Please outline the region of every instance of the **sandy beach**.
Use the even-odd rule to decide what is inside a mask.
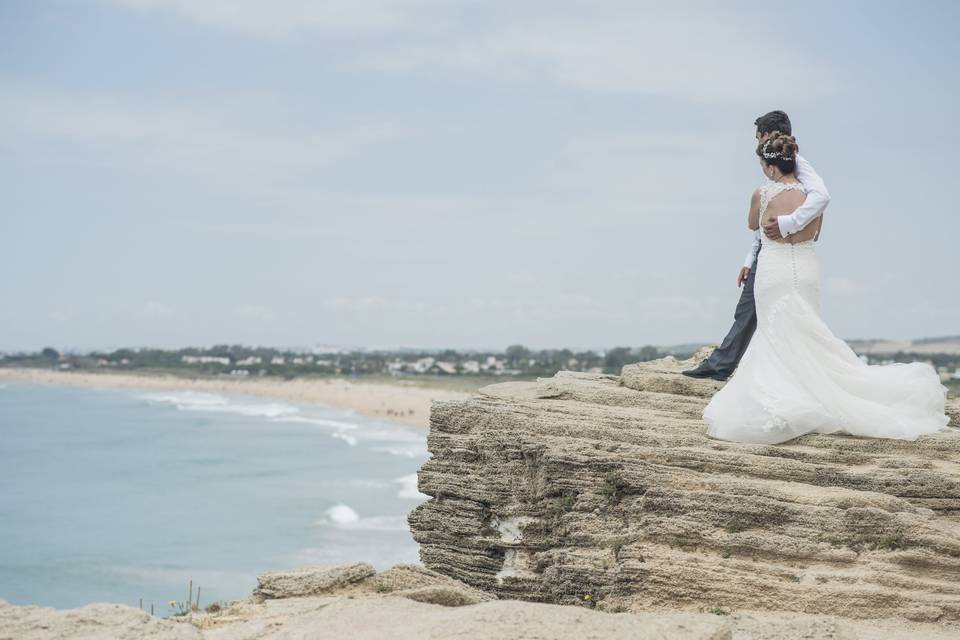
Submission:
[[[320,404],[353,410],[360,414],[424,428],[428,428],[431,403],[436,400],[455,400],[471,396],[470,390],[432,387],[412,380],[382,381],[370,382],[331,378],[296,379],[288,381],[273,379],[188,378],[164,375],[77,372],[33,369],[0,369],[0,380],[18,380],[36,383],[98,387],[201,391],[213,393],[242,394],[301,403]]]

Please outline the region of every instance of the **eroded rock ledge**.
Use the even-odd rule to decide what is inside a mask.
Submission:
[[[625,367],[621,376],[562,372],[546,380],[492,384],[469,400],[434,403],[428,445],[433,457],[419,471],[419,490],[433,497],[409,514],[409,522],[427,568],[504,597],[556,603],[581,603],[587,594],[608,610],[640,611],[652,608],[708,609],[713,607],[829,614],[855,618],[898,617],[919,621],[960,620],[960,405],[951,402],[951,430],[912,442],[812,434],[778,446],[729,443],[707,438],[700,412],[721,383],[688,379],[678,372],[699,359],[688,361],[662,360]]]
[[[45,607],[12,605],[0,598],[0,639],[7,640],[289,640],[296,638],[343,640],[411,640],[455,638],[459,640],[528,640],[535,637],[556,640],[800,640],[804,639],[863,640],[955,640],[960,626],[949,621],[938,623],[910,622],[897,619],[865,622],[835,617],[785,613],[732,611],[716,608],[709,612],[659,610],[611,615],[592,609],[592,602],[569,606],[496,599],[460,582],[418,566],[400,564],[377,574],[368,563],[359,562],[345,565],[315,565],[259,575],[257,589],[250,597],[172,618],[158,619],[137,608],[118,604],[96,603],[73,609],[59,610]]]

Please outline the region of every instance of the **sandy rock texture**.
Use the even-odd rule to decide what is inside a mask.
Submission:
[[[707,354],[703,353],[683,363],[671,358],[624,367],[621,376],[564,372],[535,382],[509,382],[487,386],[469,400],[434,403],[428,445],[433,456],[419,471],[419,490],[433,497],[410,513],[409,521],[426,567],[501,597],[553,603],[582,604],[586,597],[605,611],[645,611],[664,608],[697,611],[767,610],[867,619],[890,618],[931,622],[960,620],[960,414],[951,402],[951,430],[912,442],[812,434],[778,446],[731,443],[707,438],[700,412],[721,383],[686,378],[678,373]]]
[[[374,567],[364,562],[344,565],[316,565],[301,567],[291,571],[269,572],[257,576],[258,584],[253,593],[266,598],[284,598],[306,596],[323,593],[355,583],[376,574]]]
[[[94,604],[64,611],[41,607],[17,607],[0,600],[0,640],[108,639],[131,640],[282,640],[303,639],[398,640],[445,639],[470,640],[628,640],[877,640],[909,637],[913,640],[948,640],[956,637],[960,626],[902,621],[873,621],[868,623],[826,616],[809,616],[801,614],[715,610],[702,612],[657,609],[638,613],[610,613],[597,610],[588,602],[568,606],[496,599],[465,584],[417,565],[400,565],[370,576],[362,563],[336,566],[312,566],[260,576],[259,584],[274,583],[282,572],[285,587],[267,598],[259,587],[250,598],[228,604],[215,611],[193,612],[180,618],[158,619],[125,605]],[[318,584],[329,586],[308,596],[286,594],[313,592]]]
[[[201,640],[203,636],[195,627],[155,617],[139,609],[117,604],[97,603],[74,609],[59,610],[47,607],[27,606],[15,606],[0,598],[0,640]]]

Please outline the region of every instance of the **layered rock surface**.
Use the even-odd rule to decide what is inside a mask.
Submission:
[[[960,627],[944,624],[879,621],[868,623],[824,616],[715,610],[710,613],[661,610],[611,615],[582,606],[566,606],[496,599],[465,584],[415,565],[400,565],[376,574],[366,562],[336,566],[312,566],[261,575],[252,597],[175,618],[159,619],[129,606],[97,603],[66,611],[34,606],[14,606],[0,599],[0,640],[289,640],[295,638],[343,640],[411,640],[455,638],[459,640],[528,640],[532,638],[568,640],[870,640],[910,638],[914,640],[953,640]]]
[[[721,383],[686,378],[678,373],[696,360],[684,362],[668,359],[625,367],[620,376],[564,372],[535,382],[509,382],[488,386],[471,400],[434,403],[428,446],[433,456],[419,471],[419,490],[433,497],[413,511],[408,519],[427,568],[504,597],[556,603],[582,603],[587,595],[606,610],[644,611],[653,608],[774,610],[837,615],[855,618],[899,617],[917,621],[960,621],[960,405],[950,402],[951,429],[913,442],[811,434],[779,446],[741,444],[708,439],[700,412]]]

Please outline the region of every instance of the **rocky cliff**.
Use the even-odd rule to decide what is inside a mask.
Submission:
[[[363,562],[336,566],[310,566],[258,576],[258,587],[250,597],[229,603],[220,603],[173,618],[159,619],[136,608],[118,604],[96,603],[74,609],[60,610],[44,607],[12,605],[0,598],[0,640],[272,640],[310,639],[315,640],[416,640],[429,639],[484,640],[529,640],[535,638],[555,640],[895,640],[956,640],[960,626],[949,622],[930,623],[896,620],[864,622],[835,617],[785,613],[713,611],[701,612],[659,610],[611,615],[591,609],[589,602],[568,606],[495,599],[488,594],[416,565],[398,565],[379,573]]]
[[[419,490],[432,497],[408,516],[426,567],[502,597],[557,603],[593,603],[601,609],[638,611],[656,608],[711,610],[745,609],[830,614],[854,618],[896,617],[919,621],[960,620],[960,405],[951,403],[951,430],[912,442],[812,434],[779,446],[730,443],[707,438],[700,412],[721,383],[687,379],[678,372],[698,359],[686,362],[667,359],[625,367],[620,376],[563,372],[535,382],[507,382],[487,387],[470,400],[434,403],[428,444],[432,457],[419,472]]]

